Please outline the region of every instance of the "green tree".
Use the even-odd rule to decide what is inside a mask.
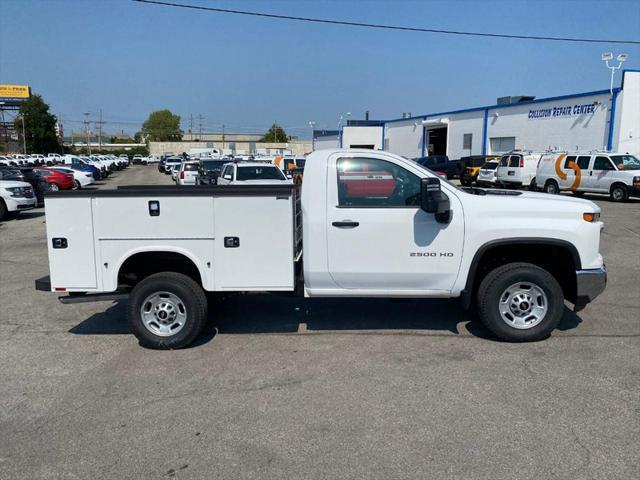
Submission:
[[[27,153],[40,153],[44,154],[57,152],[61,151],[55,131],[56,117],[49,112],[49,106],[45,103],[40,95],[34,95],[20,105],[19,115],[14,122],[15,129],[19,134],[19,140],[22,145],[23,139],[23,118],[24,120],[24,136],[26,140]]]
[[[286,133],[283,128],[278,125],[274,123],[268,131],[260,140],[260,142],[271,143],[285,143],[289,141],[289,137]]]
[[[164,110],[152,112],[142,126],[142,135],[149,141],[181,141],[183,133],[180,127],[180,116],[173,113],[165,108]]]

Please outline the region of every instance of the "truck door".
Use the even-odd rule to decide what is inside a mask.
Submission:
[[[434,216],[420,209],[420,177],[403,166],[373,155],[365,157],[333,157],[329,163],[327,192],[328,270],[337,288],[377,290],[383,292],[396,291],[451,290],[458,273],[463,245],[464,225],[461,206],[456,196],[450,195],[453,214],[450,224],[436,223]]]

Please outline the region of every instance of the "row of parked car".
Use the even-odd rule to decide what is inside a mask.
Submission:
[[[125,169],[129,164],[129,159],[107,155],[84,156],[51,154],[47,156],[24,156],[0,157],[0,220],[23,211],[43,205],[45,192],[72,189],[81,189],[109,176],[113,171]]]
[[[170,175],[177,185],[210,185],[263,184],[292,183],[296,177],[294,173],[300,175],[303,170],[305,161],[304,157],[263,157],[241,156],[217,158],[203,157],[196,159],[174,156],[168,156],[161,159],[158,165],[158,171]]]
[[[454,171],[458,171],[461,184],[465,186],[493,187],[521,189],[521,188],[555,194],[565,191],[569,191],[578,196],[587,193],[608,194],[613,201],[625,201],[630,197],[640,197],[640,160],[635,155],[597,151],[589,152],[547,152],[514,151],[501,155],[481,155],[462,158],[458,166],[444,170],[438,168],[437,164],[422,164],[448,178],[456,178]]]

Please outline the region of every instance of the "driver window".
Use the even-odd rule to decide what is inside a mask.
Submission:
[[[342,158],[337,161],[338,207],[391,207],[420,206],[420,178],[407,170],[395,164],[383,160],[367,158]]]
[[[593,170],[615,170],[615,168],[611,162],[608,157],[601,156],[597,156],[594,162]]]

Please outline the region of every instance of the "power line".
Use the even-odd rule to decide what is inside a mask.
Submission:
[[[468,36],[531,40],[566,42],[594,43],[629,44],[636,45],[640,45],[640,41],[630,40],[597,39],[581,38],[538,36],[489,33],[449,30],[391,25],[324,19],[284,15],[209,7],[194,5],[174,3],[154,0],[131,0],[140,3],[205,11],[249,16],[325,24],[382,29],[402,31]]]

